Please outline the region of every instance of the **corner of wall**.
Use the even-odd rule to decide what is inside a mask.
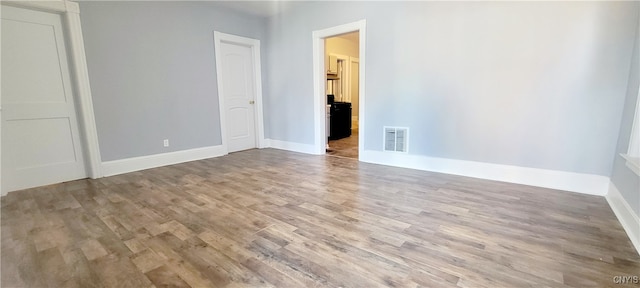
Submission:
[[[639,216],[635,214],[631,207],[623,197],[613,182],[610,182],[608,192],[605,197],[611,208],[621,224],[631,241],[637,252],[640,254],[640,220]]]

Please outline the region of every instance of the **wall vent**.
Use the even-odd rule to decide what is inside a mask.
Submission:
[[[384,126],[384,136],[383,143],[384,151],[408,153],[408,138],[409,128],[405,127],[394,127]]]

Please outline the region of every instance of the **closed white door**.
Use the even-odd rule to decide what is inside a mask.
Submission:
[[[87,176],[85,168],[69,71],[61,19],[60,15],[6,6],[2,5],[1,46],[1,70],[2,136],[2,191],[6,192],[83,178]]]
[[[226,134],[228,152],[232,152],[256,148],[255,123],[255,91],[254,66],[251,47],[225,42],[220,43],[222,70],[217,73],[221,73],[222,85],[222,95],[219,97],[224,97],[225,112],[226,120]]]

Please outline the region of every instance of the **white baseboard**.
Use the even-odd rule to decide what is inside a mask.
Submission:
[[[104,177],[148,169],[153,168],[170,165],[186,162],[204,159],[222,156],[227,154],[223,146],[219,145],[172,152],[138,157],[124,159],[104,162],[102,164],[102,171]]]
[[[270,146],[267,147],[295,152],[310,154],[317,154],[316,150],[314,145],[308,144],[298,143],[285,141],[270,139],[265,139],[268,141],[264,141]]]
[[[610,206],[629,237],[639,255],[640,253],[640,219],[638,215],[636,215],[628,203],[623,197],[615,185],[611,182],[609,186],[609,190],[605,197]]]
[[[609,184],[609,178],[604,176],[524,167],[450,159],[386,152],[365,150],[360,156],[360,161],[371,163],[408,168],[457,175],[513,183],[556,189],[594,195],[604,196],[607,192]]]

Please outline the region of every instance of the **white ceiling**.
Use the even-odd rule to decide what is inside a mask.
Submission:
[[[231,0],[225,0],[221,1],[206,1],[209,2],[215,2],[216,5],[224,7],[244,13],[263,17],[267,17],[272,16],[278,13],[285,5],[285,1],[267,0],[250,1],[238,0],[233,1]]]
[[[196,0],[195,2],[221,7],[247,14],[263,17],[267,17],[272,16],[283,10],[289,0]],[[158,1],[163,2],[167,1],[190,2],[194,0],[135,0],[138,1]],[[103,1],[105,0],[71,0],[77,2],[84,2]],[[106,0],[109,1],[128,1],[126,0]]]

